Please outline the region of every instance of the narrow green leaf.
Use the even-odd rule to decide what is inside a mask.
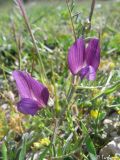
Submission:
[[[23,140],[22,148],[21,149],[19,157],[19,160],[25,160],[26,152],[26,140]]]
[[[120,89],[120,81],[117,81],[116,83],[111,86],[107,88],[96,96],[96,97],[93,98],[92,101],[97,99],[98,98],[102,97],[101,96],[110,94]]]
[[[5,72],[11,75],[12,71],[11,72],[10,68],[4,66],[4,64],[2,64],[1,66],[0,64],[0,69],[1,69]]]
[[[2,145],[2,154],[3,160],[7,160],[7,148],[4,142]]]
[[[39,160],[43,160],[45,157],[49,149],[49,147],[52,145],[50,145],[40,154],[39,159]]]
[[[110,94],[118,90],[119,88],[120,90],[120,81],[117,82],[107,89],[106,89],[104,93],[106,94]]]
[[[90,159],[93,160],[97,160],[97,156],[94,144],[93,143],[91,138],[90,137],[86,127],[85,126],[81,121],[82,126],[82,130],[84,135],[86,135],[86,137],[85,141],[87,149],[89,153]]]

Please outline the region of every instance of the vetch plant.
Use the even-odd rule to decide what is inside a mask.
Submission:
[[[97,160],[99,152],[105,141],[103,141],[104,126],[102,126],[105,117],[109,115],[105,110],[108,106],[106,99],[108,94],[112,93],[119,89],[120,85],[119,80],[117,83],[113,83],[114,73],[111,73],[107,80],[107,76],[102,76],[103,72],[99,72],[99,75],[97,79],[96,78],[100,62],[101,46],[101,39],[92,23],[92,17],[96,0],[91,0],[91,10],[88,18],[82,16],[82,11],[77,14],[78,18],[75,21],[74,7],[80,3],[74,0],[66,0],[68,11],[64,10],[64,6],[55,8],[48,5],[53,2],[48,2],[45,8],[41,7],[38,13],[36,10],[40,8],[35,8],[35,14],[33,10],[32,17],[28,17],[24,6],[22,0],[16,0],[18,6],[25,24],[25,29],[23,25],[20,29],[19,34],[23,33],[23,46],[21,46],[20,59],[20,65],[12,66],[7,72],[11,74],[16,82],[17,87],[20,99],[16,102],[12,101],[7,97],[5,96],[4,91],[0,96],[4,96],[5,102],[10,102],[11,106],[4,111],[10,110],[10,115],[6,118],[8,122],[10,130],[9,135],[4,134],[5,146],[3,145],[2,157],[4,158],[4,154],[11,158],[12,160],[17,159],[23,160],[26,159],[66,159]],[[68,12],[70,20],[68,20],[68,13],[64,20],[63,18],[63,11]],[[112,109],[115,105],[116,107],[114,96],[111,102]],[[18,65],[18,55],[15,55],[14,62]],[[119,113],[119,103],[115,111]],[[18,18],[14,24],[19,26]],[[50,48],[51,52],[44,48],[45,47]],[[26,34],[27,29],[31,38]],[[48,103],[51,98],[53,103]],[[30,9],[35,6],[29,5]],[[63,28],[59,25],[65,24]],[[3,69],[5,73],[7,68],[3,68]],[[15,33],[19,30],[16,27]],[[41,15],[39,15],[41,10],[43,11]],[[73,33],[73,38],[69,35]],[[10,84],[13,83],[12,78],[11,79]],[[8,83],[7,77],[9,75],[5,75]],[[54,30],[54,22],[56,26]],[[18,50],[17,50],[14,54],[17,54]],[[35,77],[33,79],[32,72]],[[36,78],[40,80],[40,82],[36,80]],[[2,128],[7,125],[6,124],[2,126]],[[44,9],[48,6],[49,9]],[[64,62],[66,58],[67,63]],[[17,113],[15,108],[19,111]],[[6,90],[9,91],[10,87]],[[108,74],[106,70],[105,74]]]
[[[72,13],[68,3],[70,3],[66,0],[67,6],[69,11],[70,17],[71,22],[74,35],[75,42],[74,43],[70,48],[68,52],[68,68],[71,72],[73,76],[73,80],[69,87],[69,88],[64,105],[62,108],[61,112],[57,114],[55,111],[55,105],[52,109],[54,113],[53,115],[54,123],[54,129],[51,140],[49,145],[51,146],[54,153],[52,154],[53,158],[54,159],[56,155],[57,151],[55,151],[56,141],[59,129],[61,126],[63,121],[66,119],[69,127],[71,126],[71,131],[76,132],[76,129],[74,129],[74,124],[72,116],[70,112],[69,111],[71,106],[71,102],[72,102],[74,98],[74,94],[76,93],[76,89],[73,84],[75,79],[74,78],[76,75],[80,77],[82,81],[84,77],[85,78],[89,80],[95,80],[100,61],[100,40],[97,38],[91,38],[87,45],[86,41],[85,43],[85,37],[83,32],[81,38],[77,38],[73,21],[72,17]],[[49,92],[47,88],[41,83],[40,83],[31,77],[27,72],[17,70],[13,72],[13,76],[16,82],[17,86],[20,96],[20,100],[17,104],[17,107],[18,111],[24,114],[28,114],[33,116],[37,114],[37,112],[46,106],[48,102],[49,96]],[[79,129],[82,128],[83,132],[90,139],[85,139],[85,141],[89,154],[91,151],[95,158],[96,156],[96,152],[94,148],[94,144],[93,144],[88,132],[86,127],[83,124],[81,128],[79,122],[74,122],[78,125],[75,128]],[[18,0],[18,5],[21,11],[25,21],[27,27],[32,39],[34,45],[36,50],[37,55],[39,55],[38,48],[36,44],[35,39],[30,26],[28,20],[26,13],[21,0]],[[57,90],[53,90],[56,92],[54,98],[58,98],[54,100],[56,101],[60,98],[57,94]],[[63,148],[64,154],[67,149],[67,143],[66,143]],[[43,72],[43,63],[40,57],[41,66],[40,64],[40,66]],[[74,135],[76,139],[79,136],[75,133],[75,135],[71,133],[71,139]],[[93,148],[89,149],[89,143],[91,143]],[[92,10],[90,21],[91,23],[92,15],[93,11]],[[79,149],[83,146],[79,144],[78,144],[79,148]],[[79,140],[83,141],[83,140],[79,138]],[[77,149],[76,153],[78,151],[78,147]],[[44,78],[48,78],[46,77],[44,76]],[[90,8],[93,9],[94,7]],[[57,105],[57,103],[54,104]]]

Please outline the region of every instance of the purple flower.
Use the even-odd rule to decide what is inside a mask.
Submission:
[[[17,104],[17,108],[21,113],[26,114],[34,115],[36,114],[38,110],[42,109],[47,103],[49,98],[49,94],[48,90],[44,85],[40,83],[36,80],[31,77],[27,72],[19,71],[14,71],[13,74],[13,76],[16,82],[17,86],[21,99]]]
[[[85,43],[84,39],[80,38],[78,39],[77,39],[75,43],[70,47],[68,54],[68,65],[71,72],[74,76],[77,75],[79,75],[82,80],[85,76],[88,80],[95,80],[96,76],[96,74],[100,61],[100,48],[99,39],[95,38],[91,39],[89,43],[88,44],[87,48],[85,48]]]

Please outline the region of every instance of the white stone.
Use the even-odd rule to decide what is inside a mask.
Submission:
[[[117,138],[113,138],[115,139],[110,142],[100,150],[100,156],[103,157],[107,158],[109,156],[114,156],[116,154],[120,154],[120,137],[115,137]]]

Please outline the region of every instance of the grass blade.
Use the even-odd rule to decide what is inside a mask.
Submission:
[[[88,152],[91,160],[97,160],[97,156],[94,144],[93,143],[92,139],[91,139],[87,129],[83,123],[81,122],[83,134],[87,136],[86,137],[85,141]]]
[[[25,160],[26,152],[26,140],[24,138],[23,142],[21,152],[20,150],[19,160]]]
[[[2,154],[3,160],[7,160],[7,148],[4,142],[2,145]]]

